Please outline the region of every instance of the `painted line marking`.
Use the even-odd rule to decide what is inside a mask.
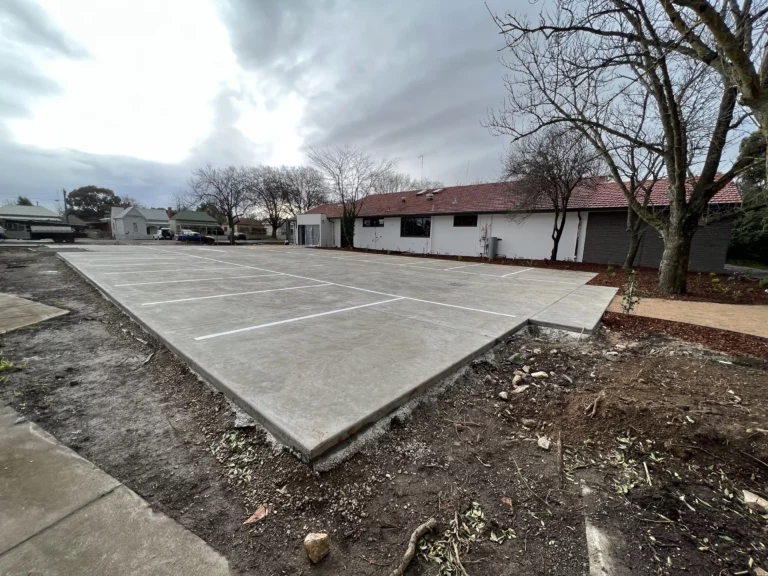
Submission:
[[[195,268],[173,269],[149,269],[132,270],[116,272],[105,272],[101,274],[104,275],[128,274],[143,273],[147,273],[160,272],[164,273],[169,272],[175,272],[198,271],[202,270],[207,271],[211,271],[226,270],[230,268],[218,267],[208,267],[206,268]]]
[[[211,249],[203,248],[199,248],[199,250],[208,251],[210,251],[222,253],[226,253],[226,251],[224,250]]]
[[[504,276],[500,276],[503,278],[531,270],[534,268],[527,268],[529,269],[518,270],[518,271],[503,275]]]
[[[117,284],[113,286],[118,287],[165,284],[205,281],[226,280],[252,278],[256,278],[283,275],[282,273],[273,273],[271,274],[266,274],[242,276],[228,277],[204,278],[185,279],[181,280],[161,281],[141,282]]]
[[[479,266],[484,264],[486,263],[476,263],[474,264],[466,265],[453,267],[442,269],[446,271],[450,270],[454,270],[469,267],[475,266]]]
[[[386,293],[357,287],[353,286],[335,283],[313,278],[286,273],[284,275],[310,281],[319,282],[324,282],[329,285],[386,296],[405,299],[418,302],[429,304],[466,310],[476,312],[512,318],[516,318],[515,315],[455,305],[394,294]],[[195,256],[198,258],[257,270],[267,272],[275,272],[277,271],[241,264],[235,264],[200,256]]]
[[[143,306],[148,306],[183,302],[230,297],[256,294],[279,291],[294,290],[334,285],[331,283],[325,283],[323,284],[319,284],[282,288],[236,293],[221,294],[208,296],[179,299],[144,303],[140,304]]]
[[[390,299],[351,307],[313,314],[264,324],[237,329],[219,333],[211,334],[194,338],[197,341],[254,330],[315,318],[349,311],[389,303],[405,299],[404,296]]]

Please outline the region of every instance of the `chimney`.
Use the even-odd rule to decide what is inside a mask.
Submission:
[[[406,197],[404,196],[402,197],[401,198],[401,202],[404,203],[406,202]]]
[[[430,193],[426,194],[426,199],[428,200],[432,200],[434,199],[434,195],[435,194]]]

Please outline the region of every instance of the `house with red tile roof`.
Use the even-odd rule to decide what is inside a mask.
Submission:
[[[515,194],[514,183],[502,182],[372,195],[362,201],[355,227],[354,247],[388,251],[476,256],[489,256],[489,252],[511,258],[545,259],[549,257],[553,243],[551,237],[555,215],[551,207],[543,204],[537,210],[520,212],[520,196]],[[627,199],[615,182],[607,180],[594,187],[577,189],[571,197],[557,259],[617,265],[622,265],[629,245],[629,235],[626,230]],[[295,243],[326,247],[341,247],[341,204],[328,203],[317,207],[297,217]],[[723,269],[733,221],[725,219],[699,229],[694,237],[690,266],[692,270],[718,271]],[[637,266],[658,267],[662,251],[662,240],[654,229],[646,227],[636,261]],[[728,209],[742,203],[735,185],[731,183],[716,194],[710,203],[714,210]],[[654,187],[648,204],[655,209],[663,211],[668,204],[666,181],[661,180]]]

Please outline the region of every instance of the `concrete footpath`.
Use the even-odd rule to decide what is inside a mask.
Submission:
[[[8,407],[0,405],[0,552],[0,575],[13,576],[36,574],[49,576],[122,575],[154,575],[215,576],[231,574],[226,560],[199,538],[163,514],[154,512],[142,498]]]
[[[642,298],[633,311],[632,315],[668,320],[721,329],[768,338],[768,306],[762,305],[744,305],[647,298]],[[608,311],[621,313],[622,297],[617,295],[610,304]]]

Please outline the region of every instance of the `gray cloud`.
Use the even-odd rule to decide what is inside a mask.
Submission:
[[[389,2],[302,2],[280,3],[267,1],[230,0],[221,6],[240,64],[260,75],[265,75],[283,91],[294,90],[307,98],[308,106],[303,119],[303,134],[309,145],[356,144],[378,155],[401,158],[400,168],[420,176],[420,155],[425,154],[425,174],[452,184],[465,179],[467,160],[470,164],[470,178],[493,178],[497,173],[504,142],[491,136],[480,124],[488,108],[498,106],[504,96],[502,70],[497,60],[500,42],[490,15],[482,2],[447,3],[434,0],[415,3],[404,0]]]
[[[365,148],[375,155],[400,158],[400,168],[418,178],[424,154],[424,173],[449,185],[465,180],[469,162],[469,179],[496,177],[505,141],[491,136],[480,124],[488,108],[497,107],[504,97],[503,70],[497,61],[501,41],[482,0],[447,2],[441,0],[373,2],[349,0],[294,0],[285,3],[268,0],[216,0],[240,66],[258,80],[269,111],[293,91],[306,101],[299,133],[310,146],[354,144]],[[1,122],[28,114],[30,102],[57,92],[58,86],[34,67],[32,54],[41,53],[67,58],[88,58],[86,50],[56,26],[37,4],[21,0],[0,1],[0,106],[0,171],[3,175],[1,194],[23,194],[42,197],[58,195],[62,189],[93,183],[106,186],[149,203],[165,203],[171,194],[185,187],[191,168],[200,164],[250,164],[262,162],[273,154],[270,145],[255,145],[237,130],[239,104],[250,104],[248,93],[233,88],[223,89],[213,102],[215,119],[206,138],[193,146],[186,161],[176,165],[66,150],[51,151],[14,143]],[[491,9],[501,11],[507,6],[499,0],[490,1]]]

